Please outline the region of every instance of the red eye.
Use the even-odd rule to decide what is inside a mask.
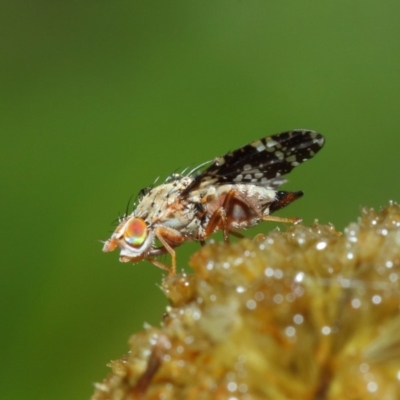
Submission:
[[[145,240],[147,236],[147,224],[143,219],[139,218],[134,218],[129,221],[125,227],[124,234],[125,241],[129,244],[133,246],[138,246],[142,245]]]

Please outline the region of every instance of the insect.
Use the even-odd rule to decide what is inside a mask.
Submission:
[[[297,166],[314,156],[324,146],[324,138],[321,134],[308,130],[294,130],[263,138],[199,166],[189,173],[171,174],[162,185],[141,189],[132,214],[127,213],[119,220],[119,224],[110,238],[104,243],[103,251],[108,252],[120,247],[120,262],[137,262],[143,260],[148,260],[158,267],[168,271],[171,276],[176,272],[176,259],[175,248],[186,241],[197,241],[201,244],[216,231],[222,230],[225,242],[229,240],[229,235],[243,237],[238,231],[251,227],[262,221],[290,222],[295,223],[301,219],[271,216],[272,213],[286,206],[303,195],[303,191],[291,192],[277,190],[285,181],[284,176]],[[165,253],[171,254],[171,268],[154,258]],[[201,171],[205,164],[210,165]],[[156,246],[156,239],[160,242]]]

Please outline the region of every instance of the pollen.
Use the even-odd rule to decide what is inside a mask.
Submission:
[[[193,273],[176,275],[163,280],[162,289],[169,302],[159,327],[149,327],[131,337],[127,355],[111,363],[111,373],[102,383],[97,384],[92,400],[143,399],[194,399],[280,399],[284,400],[316,398],[328,400],[379,399],[400,399],[400,358],[395,350],[400,348],[399,330],[400,312],[400,206],[394,203],[379,212],[365,208],[358,222],[350,224],[341,234],[332,225],[292,226],[284,233],[278,231],[229,244],[222,243],[204,246],[191,259]]]

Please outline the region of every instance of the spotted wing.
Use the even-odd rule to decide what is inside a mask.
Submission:
[[[324,146],[324,138],[321,134],[308,130],[292,130],[294,131],[285,132],[260,139],[225,155],[226,156],[216,158],[212,164],[193,179],[190,185],[184,189],[181,195],[186,195],[194,190],[211,185],[229,183],[250,183],[274,188],[285,182],[281,177],[287,174],[298,165],[313,157]]]

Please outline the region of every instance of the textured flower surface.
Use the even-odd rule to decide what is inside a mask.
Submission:
[[[364,209],[358,223],[352,223],[340,234],[331,225],[293,226],[283,233],[277,231],[251,240],[245,239],[233,244],[217,244],[205,246],[192,257],[191,263],[194,273],[190,275],[183,274],[165,278],[163,289],[170,302],[160,328],[150,327],[130,338],[130,354],[110,364],[112,372],[103,382],[97,384],[92,400],[141,399],[233,399],[242,400],[275,399],[377,399],[392,400],[400,398],[400,209],[398,204],[391,204],[380,212]]]

